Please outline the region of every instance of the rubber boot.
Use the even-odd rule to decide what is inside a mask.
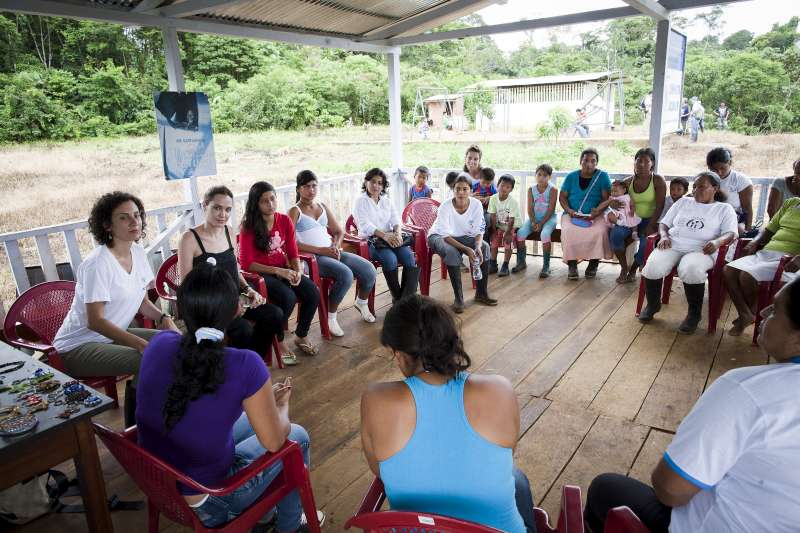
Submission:
[[[383,273],[385,278],[390,292],[392,296],[393,303],[398,300],[401,296],[402,292],[399,279],[399,274],[397,269],[391,270],[385,270],[384,268]]]
[[[545,278],[549,277],[550,273],[550,252],[544,252],[543,257],[543,263],[542,268],[539,274],[539,278]]]
[[[126,381],[125,390],[124,405],[123,409],[124,413],[124,423],[126,428],[136,425],[136,420],[135,416],[136,410],[136,389],[133,385],[132,380]]]
[[[464,309],[463,289],[462,287],[460,266],[448,266],[447,268],[450,281],[453,289],[454,297],[454,302],[451,308],[457,314],[463,313]]]
[[[578,280],[579,276],[577,266],[577,262],[578,261],[574,260],[567,261],[568,267],[568,280]]]
[[[410,267],[403,267],[401,289],[401,298],[415,294],[417,292],[420,270],[420,268],[416,266]]]
[[[527,268],[526,259],[526,254],[527,250],[523,242],[523,246],[518,247],[516,250],[516,264],[511,270],[512,273],[516,273],[524,270]]]
[[[655,279],[644,278],[646,294],[646,305],[641,311],[638,318],[642,322],[647,322],[651,321],[656,313],[660,311],[661,307],[661,295],[663,282],[663,278]]]
[[[475,301],[484,305],[491,306],[496,306],[498,302],[497,300],[489,297],[488,292],[488,269],[489,271],[488,261],[483,261],[485,262],[481,265],[482,277],[480,280],[476,280],[476,284]]]
[[[503,262],[501,267],[498,272],[498,277],[504,277],[509,276],[510,272],[509,271],[509,263],[507,262]]]
[[[585,278],[591,279],[596,277],[597,272],[599,264],[599,259],[593,259],[589,261],[589,262],[587,267],[585,271]]]
[[[488,274],[494,274],[498,272],[497,261],[495,260],[491,260],[491,259],[488,261],[489,265],[488,270]]]
[[[678,328],[681,333],[688,334],[694,333],[701,319],[703,299],[705,292],[705,283],[695,284],[690,284],[684,283],[684,289],[688,305],[688,314]]]

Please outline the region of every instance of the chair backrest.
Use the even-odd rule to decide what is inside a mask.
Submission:
[[[193,526],[195,514],[178,491],[176,483],[180,480],[187,480],[185,476],[138,445],[136,428],[134,427],[121,434],[95,423],[94,428],[96,433],[123,468],[133,479],[148,499],[150,505],[154,505],[162,513],[171,520],[184,525]]]
[[[346,523],[345,528],[357,527],[368,533],[395,533],[399,531],[406,533],[499,533],[500,530],[474,523],[438,515],[415,512],[389,511],[362,514],[352,518]]]
[[[348,216],[345,225],[345,233],[352,235],[358,235],[358,227],[356,222],[352,214]]]
[[[178,287],[180,282],[180,278],[178,268],[178,255],[173,253],[161,266],[157,274],[155,283],[157,293],[162,299],[169,300],[175,300]]]
[[[404,209],[402,215],[402,221],[422,228],[427,231],[434,224],[440,203],[438,201],[428,198],[419,198],[409,203]]]
[[[5,334],[8,339],[17,338],[16,325],[22,325],[35,334],[42,343],[51,345],[57,333],[68,313],[74,298],[76,283],[71,281],[52,281],[38,284],[21,294],[9,309],[5,318],[4,327]]]

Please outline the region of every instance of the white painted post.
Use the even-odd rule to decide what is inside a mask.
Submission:
[[[660,161],[660,154],[662,142],[662,117],[665,94],[665,89],[664,85],[666,76],[668,43],[670,32],[670,24],[669,20],[662,20],[657,23],[657,32],[653,82],[653,92],[650,122],[649,143],[656,156],[656,165],[654,171],[658,172]]]
[[[185,83],[177,32],[174,27],[166,26],[162,28],[165,47],[165,60],[170,91],[185,92]],[[194,224],[200,224],[203,220],[203,214],[200,205],[200,198],[196,176],[184,180],[184,191],[186,199],[193,205],[193,212]]]
[[[406,181],[403,173],[402,124],[400,80],[400,59],[401,47],[395,47],[387,54],[389,91],[389,110],[392,170],[390,177],[392,184],[391,197],[393,204],[399,213],[404,208],[406,199]]]

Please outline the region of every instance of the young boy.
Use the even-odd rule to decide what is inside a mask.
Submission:
[[[508,174],[504,174],[500,178],[498,184],[498,192],[490,197],[487,213],[490,215],[492,228],[490,273],[497,272],[497,258],[500,245],[504,244],[504,261],[497,277],[504,277],[509,275],[509,262],[512,255],[512,245],[521,246],[516,237],[516,230],[520,227],[522,219],[518,201],[510,195],[516,183],[514,177]],[[525,245],[524,240],[521,245]]]
[[[498,192],[494,184],[495,173],[494,170],[488,167],[481,168],[480,180],[473,185],[473,196],[481,202],[483,206],[486,227],[483,239],[487,242],[491,242],[491,230],[490,217],[487,211],[490,198]],[[495,263],[493,272],[490,266],[490,274],[498,271]]]
[[[418,166],[415,171],[414,178],[415,184],[410,187],[409,191],[410,197],[410,201],[413,201],[419,198],[431,198],[433,191],[427,184],[430,174],[428,167],[424,166]]]
[[[666,216],[667,212],[672,205],[689,192],[689,183],[687,179],[682,177],[673,178],[669,183],[669,194],[666,198],[659,222]]]

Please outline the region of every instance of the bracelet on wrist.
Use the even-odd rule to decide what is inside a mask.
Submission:
[[[159,318],[158,323],[159,327],[163,322],[165,318],[170,318],[171,320],[172,316],[170,314],[166,313],[162,313],[160,317]]]

